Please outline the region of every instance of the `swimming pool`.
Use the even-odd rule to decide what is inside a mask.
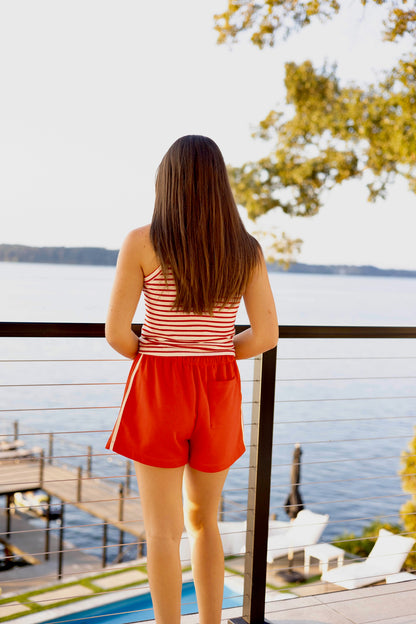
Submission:
[[[66,622],[96,624],[129,624],[133,622],[139,622],[154,619],[154,615],[150,593],[146,593],[81,611],[73,612],[63,616],[44,621],[44,624],[58,624]],[[196,596],[193,582],[185,582],[182,588],[182,614],[191,614],[197,612]],[[223,609],[242,606],[243,600],[242,596],[225,585],[224,590]]]

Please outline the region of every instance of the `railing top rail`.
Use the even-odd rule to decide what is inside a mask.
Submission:
[[[371,338],[375,339],[388,338],[416,338],[416,326],[398,326],[318,325],[280,325],[280,338],[303,339],[315,338],[332,339],[344,338],[355,339]],[[104,338],[104,323],[38,322],[15,322],[0,322],[0,337],[14,337],[71,338]],[[141,324],[133,324],[133,330],[140,334]],[[247,325],[236,325],[236,331],[240,332],[247,328]]]

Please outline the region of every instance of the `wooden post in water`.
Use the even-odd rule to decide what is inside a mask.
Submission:
[[[44,487],[43,486],[44,480],[44,462],[45,458],[44,456],[44,452],[43,448],[40,452],[39,472],[39,480],[40,488]]]
[[[49,439],[48,458],[48,463],[51,464],[52,464],[53,451],[53,441],[54,437],[53,433],[49,433]]]
[[[91,477],[92,475],[92,446],[90,445],[88,445],[87,449],[87,473],[88,477]]]
[[[78,469],[77,488],[77,502],[81,502],[81,495],[82,475],[82,466],[79,466]]]
[[[130,488],[132,469],[132,464],[131,460],[127,460],[126,465],[126,493],[129,494],[131,488]]]

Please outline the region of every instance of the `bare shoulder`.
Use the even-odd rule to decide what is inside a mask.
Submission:
[[[146,225],[135,229],[129,232],[126,236],[119,254],[123,256],[131,263],[141,267],[145,275],[153,271],[159,265],[150,237],[150,225]]]

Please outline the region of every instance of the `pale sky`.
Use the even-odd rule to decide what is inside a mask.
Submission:
[[[180,135],[194,133],[210,135],[221,148],[227,163],[238,164],[268,154],[267,144],[251,139],[251,132],[268,111],[284,101],[284,61],[302,62],[309,57],[318,67],[326,59],[339,61],[339,75],[346,80],[373,81],[384,67],[392,66],[405,46],[382,42],[379,27],[381,15],[379,7],[362,7],[360,0],[345,0],[343,13],[332,23],[309,28],[272,49],[260,51],[245,42],[231,47],[216,45],[213,15],[226,9],[227,0],[70,0],[0,0],[0,242],[42,246],[97,246],[117,249],[130,229],[148,223],[152,215],[155,171],[166,149]],[[347,183],[330,193],[320,214],[308,219],[289,219],[277,210],[263,219],[266,227],[272,225],[304,240],[300,262],[334,264],[371,264],[382,267],[416,269],[414,233],[416,224],[416,196],[408,191],[404,183],[395,184],[386,201],[368,204],[364,182]]]

